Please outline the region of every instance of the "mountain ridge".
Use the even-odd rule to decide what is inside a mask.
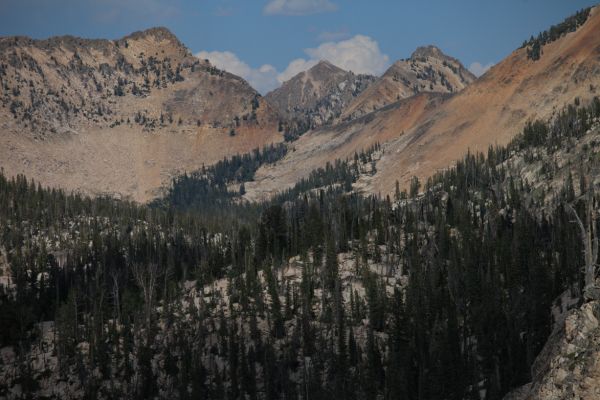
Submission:
[[[44,183],[93,194],[112,194],[144,201],[154,198],[169,182],[171,176],[215,162],[225,157],[283,140],[276,126],[280,119],[278,113],[242,78],[218,69],[206,61],[198,60],[168,29],[159,27],[133,33],[116,40],[79,38],[70,36],[36,39],[21,37],[0,37],[0,126],[2,130],[0,156],[4,169],[10,174],[25,173]]]
[[[456,93],[463,89],[477,78],[456,59],[445,54],[436,46],[430,45],[419,47],[412,53],[410,58],[398,60],[391,65],[378,80],[375,84],[366,90],[351,103],[341,117],[344,120],[350,120],[402,99],[423,92]]]
[[[278,88],[268,93],[264,98],[276,108],[284,119],[280,127],[292,137],[296,137],[308,130],[333,123],[341,114],[347,105],[377,79],[373,76],[346,71],[325,60],[321,60],[307,71],[301,72],[285,82]]]
[[[584,103],[597,95],[600,82],[600,15],[597,7],[591,10],[588,20],[575,31],[571,31],[546,44],[540,60],[529,59],[527,47],[517,49],[479,78],[460,92],[452,94],[423,93],[398,101],[394,101],[371,112],[353,114],[352,105],[347,108],[344,131],[334,127],[322,127],[317,131],[308,133],[295,142],[295,150],[279,161],[277,169],[264,166],[257,171],[255,184],[250,185],[247,195],[249,199],[269,198],[274,191],[291,186],[312,168],[323,167],[329,157],[345,159],[375,143],[380,143],[383,151],[381,159],[377,161],[377,173],[360,181],[360,190],[366,193],[393,194],[398,180],[400,188],[408,188],[414,175],[424,181],[437,172],[450,166],[467,151],[486,151],[489,146],[506,143],[523,128],[529,120],[549,118],[577,98]],[[356,101],[375,89],[373,84]]]

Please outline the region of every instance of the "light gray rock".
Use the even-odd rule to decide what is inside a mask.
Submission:
[[[600,287],[596,284],[592,285],[588,285],[584,290],[584,299],[587,301],[596,301],[600,300]]]
[[[571,399],[585,400],[590,399],[600,399],[600,301],[589,301],[577,309],[571,310],[562,323],[558,324],[532,366],[532,382],[514,390],[505,396],[504,400],[548,400]]]

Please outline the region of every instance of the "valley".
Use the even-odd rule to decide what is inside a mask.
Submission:
[[[310,399],[513,400],[600,399],[600,271],[598,267],[600,159],[600,9],[597,5],[580,11],[526,41],[479,77],[435,45],[422,46],[374,74],[342,68],[330,60],[295,60],[306,68],[261,95],[248,81],[197,57],[167,28],[151,28],[114,39],[0,37],[0,399]],[[291,18],[307,18],[303,7],[283,1],[264,9],[262,19],[277,11]],[[355,45],[351,38],[305,50],[310,57],[327,47],[333,56]],[[256,71],[247,65],[239,70],[256,80]],[[325,13],[337,13],[337,5],[326,2]],[[265,75],[276,68],[265,64],[258,70]],[[376,59],[380,50],[368,47],[370,57]]]

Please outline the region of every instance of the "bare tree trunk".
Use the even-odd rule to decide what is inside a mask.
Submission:
[[[120,325],[121,321],[120,300],[119,276],[119,273],[115,270],[111,271],[111,276],[113,284],[112,291],[112,295],[114,300],[116,325]]]
[[[132,271],[136,282],[142,291],[144,302],[144,314],[146,329],[148,330],[150,327],[156,289],[156,285],[159,273],[158,265],[154,263],[151,263],[146,266],[142,266],[141,264],[134,264],[132,267]]]
[[[579,227],[581,239],[584,246],[584,278],[585,282],[584,293],[585,300],[594,300],[599,299],[600,291],[596,284],[596,272],[597,266],[596,262],[598,257],[598,239],[596,229],[596,213],[594,209],[594,202],[591,184],[589,187],[585,200],[585,223],[581,220],[574,207],[570,204],[566,204],[576,219],[575,221]]]

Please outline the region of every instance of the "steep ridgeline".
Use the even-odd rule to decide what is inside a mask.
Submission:
[[[38,40],[22,37],[0,37],[0,141],[2,166],[8,174],[26,173],[44,183],[92,193],[103,192],[118,193],[144,201],[175,168],[195,169],[237,152],[244,152],[279,139],[277,131],[278,115],[247,82],[194,57],[178,39],[165,28],[155,28],[137,32],[118,40],[90,40],[67,36]],[[185,137],[173,137],[172,133],[186,133]],[[137,177],[126,182],[133,172]],[[111,176],[117,177],[114,181],[106,181]]]
[[[531,119],[552,117],[566,105],[578,101],[585,104],[599,94],[600,85],[600,14],[598,6],[589,10],[587,20],[560,35],[545,33],[541,37],[547,37],[539,59],[530,59],[528,47],[517,49],[462,91],[428,112],[416,123],[404,130],[405,135],[390,145],[378,166],[379,176],[375,177],[371,190],[392,192],[396,181],[390,180],[392,170],[403,175],[399,179],[401,186],[407,186],[412,175],[424,178],[450,165],[468,149],[484,151],[489,145],[508,143]],[[393,129],[393,119],[388,119],[388,129]]]
[[[206,61],[201,61],[191,55],[187,48],[166,28],[154,28],[143,32],[137,32],[118,40],[89,40],[66,36],[40,40],[18,37],[0,38],[0,63],[2,119],[9,127],[27,128],[38,136],[83,128],[89,125],[108,127],[128,119],[150,130],[159,129],[173,122],[189,125],[235,128],[256,122],[261,99],[257,92],[239,77],[219,70]],[[6,119],[14,120],[7,124]]]
[[[455,93],[461,90],[477,78],[456,59],[446,55],[438,48],[434,46],[418,47],[409,59],[397,61],[387,70],[381,78],[366,90],[351,103],[341,116],[345,120],[350,120],[378,109],[386,105],[422,92]]]
[[[322,61],[308,70],[298,74],[282,85],[265,96],[266,100],[275,107],[286,120],[281,126],[292,138],[308,130],[330,123],[340,116],[346,106],[375,81],[375,77],[368,75],[356,74],[341,69],[327,61]]]
[[[600,301],[593,301],[583,304],[580,308],[568,309],[568,303],[564,303],[563,299],[571,301],[571,305],[578,300],[570,297],[567,290],[560,299],[560,304],[554,307],[554,312],[562,313],[561,318],[556,325],[549,339],[540,354],[536,359],[531,369],[532,382],[514,390],[504,397],[504,400],[539,400],[562,399],[593,399],[600,398]]]

